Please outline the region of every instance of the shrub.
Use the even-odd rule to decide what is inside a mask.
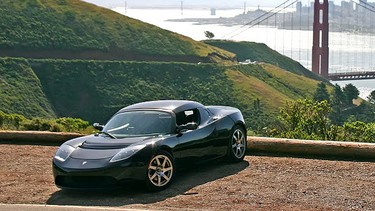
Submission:
[[[56,119],[48,119],[38,118],[26,119],[23,115],[17,114],[7,114],[1,111],[0,112],[0,130],[27,130],[40,131],[63,132],[71,132],[90,133],[95,130],[89,126],[89,122],[78,118],[65,117]]]
[[[79,131],[85,130],[89,125],[89,122],[83,120],[78,118],[64,117],[62,118],[58,118],[56,121],[56,123],[60,124],[62,127],[63,125],[64,131],[70,132]]]
[[[46,131],[61,132],[57,129],[60,127],[56,126],[56,122],[53,120],[49,120],[38,118],[32,118],[34,119],[24,121],[24,122],[22,125],[25,130],[40,131]]]
[[[327,101],[316,102],[309,100],[305,99],[291,102],[287,102],[286,106],[280,109],[280,113],[279,117],[282,124],[282,126],[279,132],[280,136],[288,138],[309,139],[320,139],[325,140],[330,138],[330,122],[328,116],[331,109]]]
[[[1,111],[0,112],[0,129],[19,129],[21,125],[22,122],[26,120],[27,119],[23,116],[18,114],[7,114]]]
[[[375,123],[366,123],[358,121],[354,121],[356,122],[345,122],[343,126],[338,128],[337,140],[342,141],[366,142],[375,143]]]

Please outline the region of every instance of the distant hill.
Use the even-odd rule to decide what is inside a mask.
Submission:
[[[205,43],[211,45],[227,50],[236,54],[238,61],[244,61],[248,59],[252,61],[262,62],[269,63],[296,74],[301,75],[317,80],[325,81],[327,80],[315,74],[309,70],[305,68],[299,63],[288,57],[281,54],[274,50],[273,50],[263,43],[259,43],[243,41],[240,42],[224,40],[206,40]]]
[[[0,5],[0,56],[9,56],[33,58],[98,59],[120,60],[163,61],[208,62],[219,62],[227,60],[233,60],[233,54],[200,42],[195,41],[189,38],[119,14],[110,10],[77,0],[1,0]]]
[[[78,117],[94,122],[104,122],[118,109],[137,102],[161,99],[182,99],[195,100],[207,105],[227,105],[240,108],[251,128],[258,123],[256,118],[260,111],[268,115],[267,120],[271,121],[277,113],[279,108],[288,100],[303,98],[311,98],[316,88],[318,81],[294,74],[269,64],[253,65],[242,65],[224,66],[216,64],[195,64],[175,62],[151,62],[74,60],[34,59],[26,61],[21,59],[0,58],[0,64],[7,63],[16,66],[22,66],[31,75],[37,76],[31,79],[25,78],[12,79],[12,75],[19,71],[9,68],[7,72],[2,72],[0,76],[4,84],[21,84],[16,87],[11,87],[12,93],[2,93],[8,100],[12,95],[19,105],[16,109],[10,104],[0,108],[8,112],[26,114],[30,116],[51,116],[55,115],[61,117],[65,116]],[[254,108],[254,103],[258,101],[259,105]],[[29,87],[36,87],[35,91]],[[266,123],[264,119],[260,121]]]
[[[273,51],[263,44],[244,42],[218,41],[215,40],[200,42],[118,14],[106,9],[76,0],[32,0],[18,1],[2,0],[0,6],[0,111],[23,114],[28,117],[44,117],[48,118],[69,116],[82,118],[91,122],[105,122],[114,112],[127,105],[142,101],[164,99],[185,99],[198,101],[208,105],[225,105],[237,107],[244,113],[249,128],[259,130],[275,119],[279,108],[287,101],[302,98],[311,98],[321,78],[311,73],[296,62]],[[240,61],[250,59],[259,63],[241,65],[234,61],[237,55]]]
[[[55,114],[50,103],[49,102],[42,89],[42,85],[27,61],[23,59],[0,58],[0,111],[7,113],[13,113],[22,114],[27,117],[35,117],[35,116],[47,118],[55,117]]]
[[[226,0],[214,0],[216,1],[208,0],[204,1],[200,0],[184,0],[183,3],[186,7],[191,7],[195,8],[202,7],[208,7],[225,8],[225,9],[232,8],[243,8],[245,1],[241,0],[232,0],[229,2]],[[150,8],[151,7],[170,7],[179,8],[181,1],[175,0],[127,0],[127,5],[130,7],[146,7]],[[115,7],[124,6],[125,0],[113,0],[109,1],[97,0],[83,0],[89,2],[96,4],[100,6],[109,7]],[[271,6],[276,6],[283,2],[282,0],[267,1],[257,0],[253,0],[251,1],[247,1],[247,6],[259,6],[257,5],[264,6],[270,7]]]

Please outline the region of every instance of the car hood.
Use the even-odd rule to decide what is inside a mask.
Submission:
[[[150,144],[165,138],[163,137],[133,137],[117,139],[113,139],[108,137],[91,135],[89,136],[83,137],[80,139],[84,142],[77,146],[76,150],[72,153],[70,157],[74,159],[103,159],[110,158],[117,154],[120,150],[127,147],[131,145],[142,144]]]
[[[98,136],[89,136],[80,146],[80,148],[93,149],[118,149],[127,147],[133,144],[139,143],[141,144],[146,143],[149,141],[153,141],[160,140],[160,137],[133,137],[117,139],[113,139],[108,137]]]

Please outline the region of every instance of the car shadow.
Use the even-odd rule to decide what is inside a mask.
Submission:
[[[191,189],[197,186],[225,177],[235,174],[249,167],[249,161],[244,161],[233,164],[225,163],[225,161],[220,160],[184,169],[177,172],[175,179],[170,187],[163,191],[155,193],[148,192],[142,183],[134,183],[120,189],[110,190],[73,190],[61,190],[53,193],[46,203],[52,205],[65,205],[88,206],[122,206],[136,204],[149,204],[158,202],[175,196],[182,195],[199,194]]]

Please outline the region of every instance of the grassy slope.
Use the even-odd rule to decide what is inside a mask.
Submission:
[[[166,99],[183,99],[196,100],[206,104],[216,104],[236,106],[235,101],[232,95],[233,89],[231,81],[226,76],[223,67],[212,65],[181,63],[139,62],[81,61],[59,60],[33,60],[34,70],[40,79],[43,85],[43,89],[56,110],[56,114],[60,116],[65,116],[80,117],[87,120],[104,122],[115,112],[122,107],[138,102],[149,100]]]
[[[249,65],[233,66],[227,73],[228,77],[232,80],[235,88],[237,99],[244,104],[250,104],[258,98],[263,106],[266,108],[267,112],[277,113],[279,108],[287,101],[303,98],[312,98],[314,92],[315,92],[318,81],[294,74],[272,65],[266,64],[262,64],[260,65]]]
[[[227,50],[236,54],[239,61],[244,61],[249,58],[252,61],[257,61],[272,64],[296,74],[301,75],[317,80],[324,80],[324,79],[316,75],[302,66],[302,65],[286,56],[282,55],[268,47],[267,45],[260,43],[248,42],[244,41],[242,42],[238,42],[222,40],[206,40],[205,43]]]
[[[115,112],[122,107],[141,101],[163,99],[184,99],[195,100],[207,104],[227,105],[240,108],[250,123],[254,118],[254,110],[252,106],[255,100],[259,98],[262,110],[268,114],[276,114],[279,108],[285,101],[300,98],[311,97],[318,82],[289,72],[271,65],[264,64],[260,65],[247,65],[224,67],[219,65],[207,64],[148,62],[113,61],[53,60],[42,60],[2,59],[2,63],[7,64],[0,76],[7,76],[6,82],[19,85],[0,89],[9,91],[1,92],[2,98],[10,102],[0,107],[0,111],[20,113],[29,116],[51,116],[55,113],[59,116],[66,116],[79,117],[92,122],[104,122]],[[27,79],[17,76],[21,69],[27,73]],[[14,101],[18,105],[15,111]],[[50,109],[54,107],[54,112]]]
[[[281,105],[287,100],[311,97],[316,88],[317,81],[294,74],[271,65],[251,65],[224,67],[216,65],[203,65],[184,63],[136,62],[73,61],[65,60],[33,60],[34,68],[43,85],[43,89],[55,108],[57,115],[79,117],[93,121],[103,121],[121,107],[134,103],[148,100],[165,99],[186,99],[199,101],[205,104],[217,104],[235,106],[245,110],[258,98],[264,106],[267,112],[276,113]]]
[[[37,116],[49,118],[55,116],[55,115],[47,99],[42,90],[40,82],[30,67],[27,61],[23,59],[14,59],[0,58],[0,110],[7,113],[16,113],[25,115],[27,117]]]
[[[107,52],[117,52],[132,53],[142,55],[175,56],[192,56],[205,57],[209,54],[216,53],[225,57],[233,57],[233,54],[201,42],[197,42],[187,37],[161,29],[155,26],[133,19],[127,17],[107,9],[101,8],[91,4],[77,0],[2,0],[0,3],[0,50],[13,49],[19,49],[32,51],[49,50],[63,50],[76,51],[95,50]]]
[[[0,51],[6,49],[23,49],[32,51],[45,50],[69,50],[73,51],[90,50],[110,51],[114,49],[126,52],[130,51],[145,55],[169,56],[173,55],[206,56],[214,51],[220,55],[233,56],[232,54],[207,45],[210,44],[222,47],[237,54],[239,60],[250,59],[279,65],[289,71],[267,64],[225,66],[168,62],[95,61],[73,60],[40,60],[2,59],[0,79],[1,111],[14,112],[30,116],[66,116],[79,117],[87,120],[103,122],[121,107],[146,100],[167,99],[185,99],[194,100],[207,104],[228,105],[238,107],[247,115],[253,112],[252,103],[258,98],[266,113],[276,113],[279,107],[287,100],[310,97],[316,88],[317,81],[306,78],[300,75],[317,77],[297,63],[272,51],[264,45],[246,42],[207,41],[208,44],[194,41],[190,39],[123,16],[108,10],[75,0],[60,0],[56,1],[38,0],[15,1],[5,0],[0,2],[0,28]],[[247,118],[253,118],[250,114]]]
[[[234,83],[235,91],[239,101],[241,101],[245,104],[249,104],[253,102],[258,98],[264,106],[265,104],[266,110],[275,112],[286,100],[291,100],[287,96],[279,92],[273,87],[251,75],[247,75],[239,71],[230,70],[226,72],[228,76]]]

